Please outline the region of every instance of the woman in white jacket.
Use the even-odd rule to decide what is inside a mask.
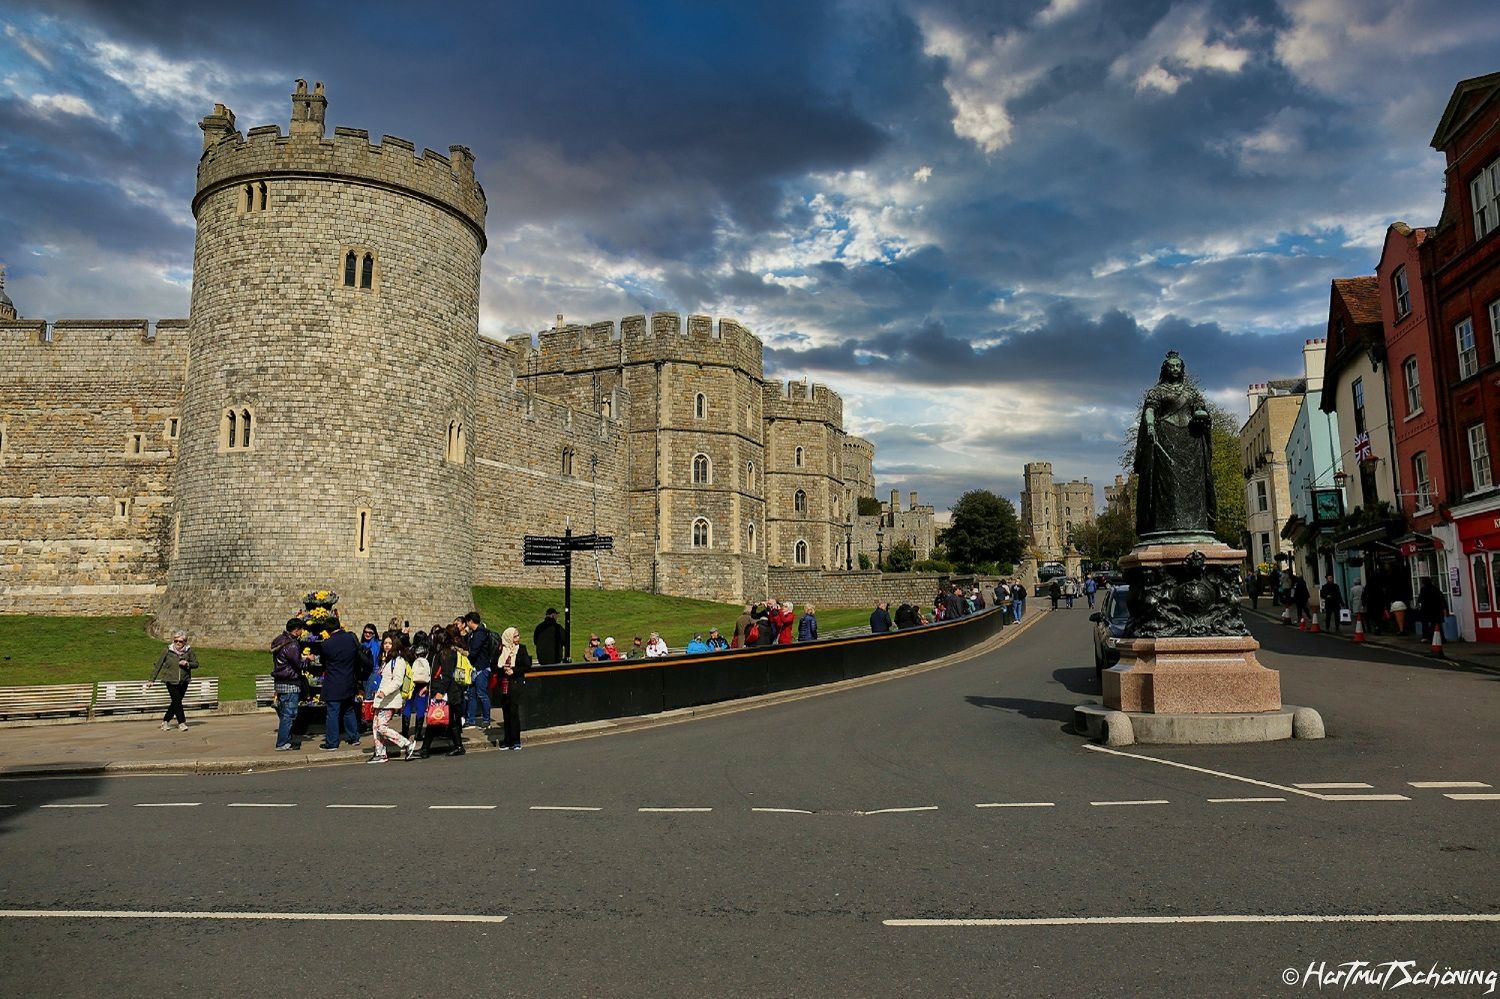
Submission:
[[[403,759],[410,760],[415,753],[416,743],[393,729],[390,724],[394,716],[403,707],[405,690],[410,668],[406,656],[405,640],[398,634],[388,634],[382,642],[381,680],[374,697],[374,717],[371,728],[376,749],[369,763],[383,763],[388,761],[387,745],[395,745],[403,750]]]

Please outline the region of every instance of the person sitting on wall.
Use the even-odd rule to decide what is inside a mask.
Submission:
[[[891,632],[893,623],[889,613],[887,602],[881,600],[877,605],[870,618],[871,634],[885,634]]]
[[[658,658],[667,656],[671,653],[668,646],[658,633],[652,632],[645,648],[645,653],[647,658]]]
[[[896,610],[893,623],[898,630],[905,630],[917,626],[919,619],[916,608],[908,602],[902,602]]]
[[[597,634],[590,634],[588,641],[588,648],[585,654],[586,659],[594,661],[604,661],[609,658]]]
[[[709,648],[701,633],[695,633],[685,649],[686,654],[691,655],[704,654],[708,652]]]
[[[706,643],[710,652],[714,652],[726,650],[730,647],[729,643],[725,640],[717,627],[710,630]]]
[[[635,636],[627,655],[627,659],[643,659],[646,657],[645,648],[643,640],[640,636]]]
[[[610,661],[616,661],[622,658],[615,641],[613,637],[605,637],[603,644],[604,659]]]

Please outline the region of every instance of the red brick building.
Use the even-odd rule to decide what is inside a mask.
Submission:
[[[1495,451],[1500,445],[1500,72],[1458,83],[1431,142],[1446,158],[1444,207],[1439,221],[1419,247],[1435,366],[1433,386],[1441,395],[1444,475],[1437,510],[1451,527],[1462,557],[1454,556],[1457,580],[1450,578],[1448,592],[1466,638],[1500,643],[1500,608],[1496,601],[1500,580],[1500,489],[1496,486]],[[1393,394],[1400,396],[1399,374],[1393,374]]]

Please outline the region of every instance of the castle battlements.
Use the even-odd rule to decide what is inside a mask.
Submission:
[[[689,315],[685,324],[675,311],[625,316],[618,322],[604,321],[588,324],[560,323],[533,336],[523,335],[508,337],[506,342],[515,354],[519,374],[553,374],[594,370],[659,361],[673,361],[698,364],[715,363],[736,367],[759,379],[762,374],[762,346],[760,340],[737,320],[696,314]]]
[[[221,104],[200,122],[206,144],[198,167],[197,189],[192,205],[195,216],[205,198],[228,185],[284,177],[329,176],[343,182],[362,182],[403,190],[436,202],[465,220],[484,246],[485,194],[474,173],[474,155],[467,146],[451,145],[447,155],[425,148],[419,157],[411,140],[384,134],[379,144],[371,144],[367,130],[337,127],[331,140],[324,135],[323,114],[327,102],[320,82],[311,94],[302,80],[292,97],[293,111],[290,134],[283,134],[278,124],[253,127],[243,137],[234,127],[234,113]]]
[[[787,419],[822,422],[843,427],[842,397],[825,385],[818,383],[810,383],[804,379],[782,382],[766,383],[763,392],[764,415],[768,419]]]

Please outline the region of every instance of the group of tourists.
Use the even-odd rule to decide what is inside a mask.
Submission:
[[[1074,600],[1081,596],[1085,597],[1089,608],[1094,608],[1098,591],[1108,585],[1106,577],[1098,573],[1085,576],[1082,581],[1070,576],[1052,579],[1047,590],[1052,610],[1058,609],[1061,601],[1066,609],[1073,609]]]
[[[1348,600],[1332,574],[1328,574],[1319,590],[1321,629],[1338,633],[1342,624],[1358,620],[1368,633],[1408,634],[1408,620],[1412,623],[1411,633],[1419,640],[1425,640],[1442,625],[1449,613],[1447,596],[1431,577],[1424,578],[1418,589],[1414,610],[1407,601],[1409,591],[1387,578],[1375,577],[1367,584],[1362,576],[1354,577],[1350,584]],[[1278,564],[1269,574],[1256,570],[1246,582],[1246,593],[1255,609],[1265,596],[1281,608],[1282,624],[1303,626],[1315,621],[1310,607],[1311,591],[1303,575],[1292,569],[1283,570]]]
[[[316,648],[325,720],[322,751],[335,751],[341,742],[358,747],[363,727],[371,733],[375,748],[369,763],[385,763],[395,755],[407,760],[429,757],[435,741],[443,740],[449,756],[464,756],[463,729],[491,726],[493,703],[499,700],[503,721],[499,749],[521,749],[520,692],[532,660],[515,627],[507,628],[497,636],[474,610],[452,622],[412,633],[409,624],[393,620],[382,634],[374,624],[365,625],[358,639],[333,618]],[[302,707],[312,690],[308,678],[304,620],[293,617],[271,644],[275,706],[280,719],[274,750],[287,752],[298,747],[308,721]]]
[[[940,586],[934,598],[930,614],[914,603],[901,602],[893,612],[888,601],[879,601],[870,617],[871,634],[880,634],[910,629],[971,615],[992,607],[1000,609],[1005,620],[1016,624],[1023,619],[1026,597],[1025,587],[1017,580],[1001,579],[993,589],[989,603],[982,588],[974,585],[967,590],[959,584]]]

